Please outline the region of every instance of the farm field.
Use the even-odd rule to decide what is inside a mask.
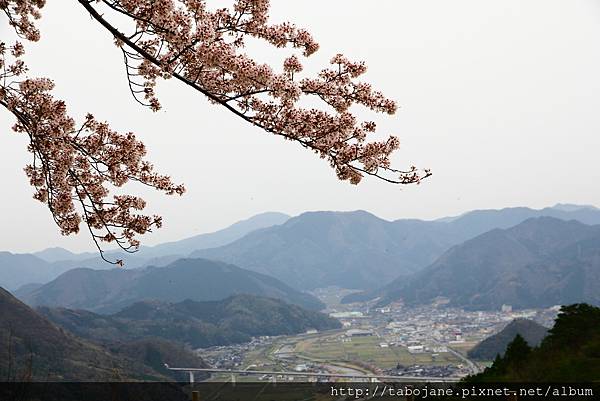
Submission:
[[[297,355],[314,361],[341,362],[350,362],[359,361],[383,369],[394,368],[397,364],[406,365],[445,365],[453,363],[460,363],[459,359],[450,353],[439,353],[434,355],[430,353],[422,353],[412,354],[404,347],[395,346],[381,347],[382,339],[374,336],[370,337],[356,337],[349,340],[338,335],[332,336],[319,337],[296,342],[295,351]]]

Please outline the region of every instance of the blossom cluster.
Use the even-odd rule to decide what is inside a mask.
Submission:
[[[45,0],[0,0],[0,10],[3,11],[9,22],[19,36],[25,39],[33,41],[39,40],[40,36],[39,30],[35,26],[34,21],[41,17],[40,9],[45,5]]]

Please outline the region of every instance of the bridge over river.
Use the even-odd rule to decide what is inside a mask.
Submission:
[[[357,371],[353,373],[310,372],[286,371],[248,370],[217,369],[215,368],[197,368],[171,367],[165,364],[166,368],[172,371],[178,371],[188,373],[190,383],[193,383],[195,379],[195,373],[213,373],[230,374],[232,382],[235,382],[236,375],[242,375],[271,376],[274,382],[277,376],[292,377],[302,377],[309,378],[311,377],[329,379],[334,378],[342,378],[354,380],[382,381],[405,382],[451,383],[457,382],[462,378],[456,377],[435,377],[413,376],[398,376],[370,374],[363,374]]]

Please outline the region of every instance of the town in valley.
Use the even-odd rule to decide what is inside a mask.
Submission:
[[[324,312],[342,322],[343,329],[323,331],[309,330],[305,333],[291,336],[265,336],[257,337],[246,343],[195,350],[212,368],[239,371],[263,371],[282,372],[278,375],[241,373],[235,377],[221,373],[215,373],[207,380],[276,381],[310,381],[325,380],[326,374],[361,375],[379,375],[415,378],[460,378],[480,372],[492,362],[474,361],[468,358],[467,352],[481,341],[493,335],[515,319],[529,319],[550,328],[559,311],[559,306],[543,309],[514,310],[510,305],[503,305],[499,311],[471,311],[447,306],[447,300],[441,299],[431,304],[413,307],[395,303],[377,308],[374,302],[344,304],[339,301],[353,291],[334,287],[327,287],[311,292],[328,306]],[[323,376],[306,377],[287,375],[283,372],[321,373]]]

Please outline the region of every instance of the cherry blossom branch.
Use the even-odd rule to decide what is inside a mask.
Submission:
[[[123,51],[132,93],[138,102],[144,104],[138,97],[142,92],[151,109],[158,110],[160,105],[154,93],[157,78],[173,77],[206,96],[213,102],[224,107],[237,116],[265,131],[297,142],[328,160],[340,179],[357,184],[365,174],[396,184],[418,183],[432,173],[428,170],[421,171],[413,167],[407,171],[390,168],[389,155],[398,148],[399,142],[394,136],[380,142],[367,142],[366,137],[377,130],[374,122],[360,122],[347,110],[356,103],[378,112],[394,114],[396,105],[380,93],[372,90],[369,84],[353,81],[367,70],[364,63],[354,63],[339,54],[331,62],[337,69],[324,69],[317,78],[307,78],[298,82],[293,79],[303,68],[297,57],[293,55],[284,61],[284,74],[277,74],[268,66],[259,64],[239,52],[245,37],[258,37],[277,47],[290,46],[303,49],[306,57],[319,49],[310,34],[289,24],[267,25],[269,3],[265,0],[239,0],[234,3],[234,10],[220,9],[213,12],[208,10],[204,1],[164,0],[158,8],[151,0],[107,1],[93,2],[86,0],[78,0],[94,19],[109,31]],[[114,25],[97,10],[95,3],[103,3],[111,10],[129,18],[135,23],[135,33],[128,35]],[[316,96],[329,110],[303,109],[298,104],[301,96]],[[135,60],[139,61],[136,77],[144,76],[145,84],[131,83],[130,69]],[[228,43],[225,34],[233,37]]]
[[[396,184],[417,184],[432,174],[428,170],[392,168],[389,156],[400,147],[395,136],[372,142],[377,130],[374,121],[361,121],[350,111],[353,106],[361,106],[378,113],[395,114],[396,104],[366,83],[356,80],[367,71],[364,63],[351,61],[339,54],[332,58],[329,66],[315,76],[302,77],[303,65],[298,55],[292,54],[277,68],[256,62],[242,51],[248,38],[259,39],[276,48],[289,48],[307,58],[320,48],[308,32],[289,23],[268,24],[269,0],[233,0],[233,7],[210,10],[204,0],[78,0],[88,13],[110,33],[122,51],[129,88],[136,101],[156,111],[161,107],[154,91],[159,79],[175,78],[245,121],[267,132],[296,142],[327,160],[339,178],[357,185],[365,175]],[[144,145],[131,133],[119,134],[90,115],[77,128],[73,119],[67,115],[65,102],[54,99],[51,94],[54,84],[46,78],[23,78],[27,68],[21,58],[25,50],[19,42],[9,47],[0,41],[0,105],[11,112],[17,120],[13,130],[28,135],[33,161],[25,170],[36,191],[34,197],[47,205],[55,222],[66,236],[77,232],[83,222],[104,259],[101,242],[113,242],[126,252],[136,251],[139,243],[135,236],[147,233],[162,223],[161,217],[138,214],[146,205],[142,199],[131,195],[117,195],[115,190],[132,181],[169,194],[183,194],[183,186],[173,184],[169,177],[157,174],[146,160]],[[0,0],[0,8],[19,37],[31,41],[38,41],[40,36],[35,23],[46,0]],[[110,22],[111,14],[130,21],[132,27],[129,33]],[[316,107],[306,108],[301,105],[309,97]],[[107,13],[97,11],[104,6]]]
[[[158,216],[149,216],[136,213],[146,207],[146,202],[136,196],[114,194],[111,200],[107,200],[114,188],[119,188],[131,181],[137,182],[170,195],[184,193],[183,186],[173,184],[169,177],[155,173],[151,164],[144,159],[146,152],[144,145],[131,133],[121,134],[111,130],[108,124],[97,121],[93,116],[88,114],[83,124],[77,128],[73,119],[67,115],[64,102],[54,99],[50,93],[54,86],[50,80],[42,78],[7,82],[6,77],[19,77],[28,70],[20,58],[23,54],[23,46],[18,42],[10,48],[0,41],[0,105],[14,115],[17,121],[13,128],[15,132],[27,134],[29,141],[28,150],[33,154],[33,161],[25,170],[31,184],[36,190],[34,198],[46,204],[54,220],[64,235],[78,233],[82,222],[86,227],[102,258],[109,263],[122,265],[123,261],[106,259],[101,242],[115,243],[124,252],[135,252],[140,244],[136,236],[151,232],[153,227],[161,227],[162,219]],[[13,57],[13,61],[9,62],[7,57]]]

